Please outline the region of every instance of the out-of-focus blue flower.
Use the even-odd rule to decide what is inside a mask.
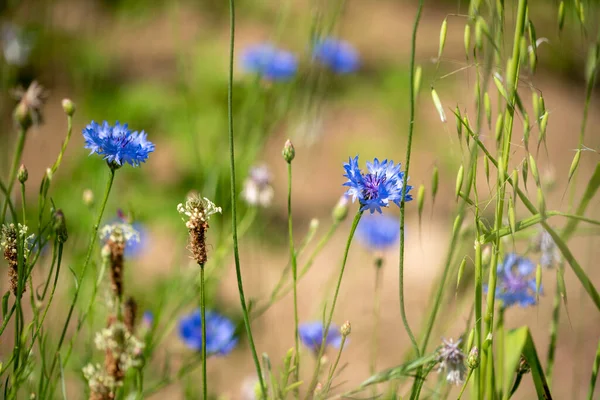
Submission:
[[[536,281],[534,276],[535,266],[530,260],[513,253],[509,253],[505,255],[503,263],[498,265],[498,278],[496,290],[496,298],[502,302],[504,309],[518,303],[521,307],[525,307],[536,304]],[[488,287],[485,287],[486,292]]]
[[[251,46],[242,53],[242,64],[244,69],[248,72],[255,73],[267,80],[278,81],[283,81],[291,79],[297,73],[298,63],[296,57],[290,52],[278,49],[271,44],[267,43]]]
[[[238,342],[238,338],[235,335],[235,327],[231,320],[224,316],[212,311],[206,311],[206,351],[208,355],[226,355],[231,352]],[[196,310],[189,315],[181,319],[179,325],[179,333],[183,342],[192,350],[201,351],[202,343],[202,327],[200,310]]]
[[[357,239],[361,242],[368,248],[375,251],[382,251],[390,248],[396,245],[398,242],[400,234],[400,225],[398,219],[394,217],[383,214],[381,215],[370,215],[366,216],[361,219],[357,228]]]
[[[149,329],[153,326],[154,322],[154,315],[151,311],[147,310],[148,311],[145,311],[142,317],[142,325],[146,326]]]
[[[125,163],[128,163],[135,167],[146,161],[149,154],[154,151],[155,145],[147,140],[145,131],[137,132],[131,132],[128,128],[127,123],[122,125],[117,121],[114,126],[109,125],[105,120],[102,126],[93,121],[82,131],[85,141],[85,148],[90,149],[90,154],[96,153],[104,157],[109,163],[121,166]]]
[[[322,322],[311,322],[300,324],[298,328],[299,337],[303,344],[316,353],[319,352],[323,337],[323,333],[324,327]],[[330,326],[325,342],[325,347],[330,346],[337,348],[341,347],[342,338],[339,327],[332,323]]]
[[[326,38],[316,43],[313,49],[313,58],[326,66],[336,73],[345,74],[353,72],[358,69],[360,64],[358,52],[348,42],[339,40],[332,38]]]
[[[346,174],[343,176],[349,179],[344,185],[349,187],[346,194],[352,197],[353,202],[358,199],[361,206],[361,211],[369,210],[372,214],[376,211],[382,214],[381,207],[389,207],[390,202],[396,203],[399,207],[402,198],[403,180],[404,174],[400,169],[400,163],[396,164],[392,161],[385,160],[381,162],[376,158],[371,162],[366,163],[368,173],[363,173],[358,166],[358,155],[354,159],[350,158],[348,163],[343,164]],[[406,190],[405,201],[412,201],[412,197],[409,193],[413,186],[407,185]]]

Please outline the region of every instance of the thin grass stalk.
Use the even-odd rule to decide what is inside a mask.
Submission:
[[[91,260],[93,251],[97,238],[99,228],[114,180],[116,170],[111,167],[109,169],[109,177],[105,192],[97,218],[91,232],[90,241],[81,274],[77,280],[75,292],[65,321],[63,327],[57,347],[53,357],[53,361],[48,376],[40,376],[40,388],[39,392],[43,399],[46,393],[52,380],[52,376],[57,363],[61,348],[65,338],[66,334],[82,285],[82,280],[86,272]],[[44,385],[44,378],[46,379],[46,383]]]
[[[519,0],[514,36],[513,51],[506,77],[511,103],[506,105],[504,129],[502,148],[499,155],[503,159],[498,171],[496,188],[498,195],[496,203],[496,208],[494,226],[494,230],[499,230],[502,226],[505,198],[506,185],[505,178],[508,176],[507,171],[510,154],[511,140],[514,117],[514,107],[517,89],[520,58],[521,39],[523,35],[527,8],[527,0]],[[495,307],[495,293],[497,278],[497,268],[493,267],[498,264],[500,241],[499,237],[495,243],[492,255],[488,284],[487,305],[484,320],[486,324],[486,336],[492,333]],[[486,371],[488,375],[493,373],[493,357],[491,357],[491,350],[493,346],[490,346],[482,352],[488,357],[488,370]]]
[[[558,331],[560,316],[560,310],[562,295],[561,297],[560,287],[557,281],[553,304],[552,319],[550,329],[550,341],[548,346],[547,355],[547,362],[545,374],[547,383],[550,388],[552,387],[552,377],[553,373],[557,340]]]
[[[5,198],[3,204],[1,217],[1,221],[0,225],[5,224],[5,218],[8,205],[12,191],[16,178],[18,169],[20,164],[25,142],[26,136],[26,130],[21,126],[19,130],[17,141],[14,153],[13,161],[8,177],[7,187],[5,193]]]
[[[309,400],[317,384],[320,367],[320,361],[324,353],[326,340],[333,317],[333,315],[337,301],[346,264],[350,247],[357,227],[362,215],[362,211],[359,209],[354,218],[347,241],[340,270],[339,276],[330,311],[326,322],[323,328],[323,335],[318,354],[316,358],[317,362],[308,390],[305,400]]]
[[[243,315],[244,323],[261,390],[261,395],[264,400],[267,396],[267,392],[251,329],[249,317],[243,287],[238,244],[237,229],[237,215],[236,200],[237,192],[236,188],[235,167],[234,133],[233,118],[233,80],[234,58],[235,28],[235,0],[229,0],[230,28],[229,61],[228,91],[227,96],[228,126],[230,162],[231,200],[233,249],[236,271],[238,289]]]
[[[292,162],[287,162],[288,176],[288,197],[287,201],[288,213],[288,227],[289,243],[290,261],[292,269],[293,289],[294,327],[294,334],[295,352],[294,363],[295,367],[294,371],[295,381],[298,382],[300,375],[300,357],[299,334],[298,325],[299,327],[297,292],[297,264],[296,251],[294,246],[293,237],[292,201]],[[299,398],[299,390],[297,387],[294,392],[296,398]]]
[[[404,292],[404,269],[405,235],[404,229],[405,221],[405,202],[406,190],[409,174],[415,118],[415,90],[414,86],[415,76],[415,64],[416,42],[417,33],[423,6],[423,0],[419,0],[417,11],[414,22],[413,27],[411,43],[411,49],[409,77],[409,96],[410,108],[407,147],[405,162],[405,170],[403,178],[403,183],[400,207],[399,270],[399,285],[398,289],[399,295],[399,304],[402,321],[407,334],[409,337],[414,351],[417,358],[421,356],[418,344],[410,327],[406,314]]]
[[[208,391],[207,368],[206,361],[207,357],[206,348],[206,313],[205,290],[205,278],[204,263],[200,267],[200,298],[201,318],[202,334],[201,339],[202,343],[201,350],[202,365],[203,393],[203,400],[208,400]]]
[[[11,213],[11,216],[14,222],[17,220],[17,214],[13,203],[10,199],[9,195],[8,194],[8,189],[0,180],[0,191],[4,194],[6,199],[8,199],[8,207]],[[4,222],[4,217],[3,220]]]
[[[600,341],[599,341],[592,369],[592,373],[591,375],[589,388],[587,396],[587,400],[593,400],[593,397],[595,389],[598,373],[600,366]]]
[[[337,353],[335,361],[329,372],[325,387],[326,388],[322,391],[327,395],[331,387],[332,382],[333,380],[334,374],[339,364],[339,363],[341,356],[346,340],[347,336],[343,335],[342,336],[340,347]]]
[[[375,261],[375,277],[374,294],[373,317],[373,325],[369,371],[371,375],[375,375],[378,351],[378,339],[381,310],[381,283],[383,264],[383,259],[379,256]],[[372,392],[372,396],[375,397],[377,393],[377,389],[373,385]]]

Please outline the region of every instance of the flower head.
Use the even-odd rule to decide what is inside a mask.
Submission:
[[[381,251],[389,249],[398,243],[400,232],[400,225],[397,218],[383,214],[381,215],[370,215],[366,216],[361,219],[357,228],[357,239],[365,245],[368,249],[376,251]]]
[[[459,385],[463,383],[464,381],[466,371],[465,360],[465,356],[460,347],[461,340],[454,342],[451,338],[450,340],[442,339],[443,345],[438,351],[438,359],[439,363],[438,372],[444,371],[447,374],[446,379],[450,384]]]
[[[185,205],[179,204],[177,207],[178,212],[182,215],[189,232],[189,248],[195,260],[202,268],[207,261],[206,240],[206,232],[209,226],[208,221],[211,215],[223,211],[207,198],[203,198],[198,195],[192,195],[187,198]]]
[[[131,132],[128,128],[127,123],[122,125],[117,121],[114,126],[109,125],[105,120],[102,126],[93,121],[82,130],[85,141],[85,148],[90,149],[90,154],[96,153],[102,156],[111,164],[118,166],[128,163],[135,167],[146,161],[150,153],[154,151],[155,145],[151,142],[147,140],[147,136],[144,131],[138,132]]]
[[[313,58],[326,66],[336,73],[343,74],[354,72],[359,68],[360,62],[358,52],[348,42],[339,40],[332,38],[326,38],[316,43],[313,49]]]
[[[358,155],[354,159],[350,158],[348,163],[343,164],[346,174],[343,176],[349,179],[344,185],[349,187],[346,194],[352,197],[353,202],[358,199],[361,206],[361,211],[368,210],[373,214],[376,211],[382,214],[381,207],[388,207],[391,201],[399,206],[402,199],[403,183],[404,174],[400,169],[400,163],[396,164],[392,161],[385,160],[381,162],[376,158],[371,162],[366,163],[368,173],[363,173],[358,166]],[[413,186],[407,185],[404,201],[409,201],[413,199],[409,193]]]
[[[322,322],[310,322],[301,324],[298,328],[299,337],[302,343],[314,352],[318,353],[323,339],[324,327]],[[338,349],[341,345],[342,338],[339,327],[332,323],[329,328],[327,336],[325,340],[325,347],[330,346]]]
[[[249,205],[256,206],[268,207],[271,203],[274,193],[271,183],[271,173],[265,165],[260,166],[252,167],[249,172],[249,174],[244,183],[244,187],[241,194],[244,199]]]
[[[272,44],[266,43],[262,43],[246,49],[242,56],[242,65],[247,72],[255,73],[267,80],[272,81],[283,81],[291,79],[296,73],[298,65],[296,58],[291,52],[286,51],[275,48]]]
[[[532,275],[535,270],[534,264],[528,259],[517,255],[513,253],[505,254],[503,263],[498,265],[498,281],[496,289],[496,298],[502,301],[504,307],[506,308],[518,303],[522,307],[524,307],[536,304],[536,280]]]
[[[48,93],[43,86],[36,81],[33,81],[26,90],[22,88],[18,88],[13,91],[13,94],[19,101],[15,111],[15,115],[19,123],[27,129],[32,123],[38,125],[43,121],[42,109],[45,102],[48,97]]]
[[[224,316],[212,311],[206,311],[206,351],[208,355],[226,355],[231,352],[238,342],[238,338],[235,335],[235,326],[231,320]],[[201,350],[202,344],[202,324],[200,311],[196,310],[189,315],[181,319],[179,325],[179,333],[182,340],[191,350]]]
[[[133,258],[139,256],[147,246],[148,239],[146,230],[142,224],[138,222],[132,222],[132,218],[124,213],[121,209],[117,209],[117,217],[104,227],[102,232],[101,239],[106,242],[109,238],[109,234],[116,229],[120,229],[126,233],[124,251],[124,256],[128,258]]]

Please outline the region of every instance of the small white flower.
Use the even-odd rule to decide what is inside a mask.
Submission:
[[[221,207],[217,207],[214,203],[205,197],[203,198],[197,195],[191,195],[186,201],[185,205],[181,203],[177,205],[177,211],[183,216],[189,217],[187,218],[189,219],[183,218],[187,225],[190,221],[201,221],[205,222],[209,220],[211,215],[222,212]]]
[[[117,222],[112,224],[108,224],[101,228],[100,232],[100,236],[103,240],[107,241],[127,243],[128,241],[139,242],[140,240],[140,236],[138,231],[130,224],[122,222]]]

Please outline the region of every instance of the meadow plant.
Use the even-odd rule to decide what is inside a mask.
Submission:
[[[410,42],[408,83],[404,92],[394,86],[394,102],[403,95],[408,104],[408,123],[401,136],[406,149],[401,165],[378,154],[361,167],[358,154],[345,154],[339,164],[336,203],[330,205],[330,221],[314,218],[302,229],[297,226],[300,210],[294,195],[308,147],[286,140],[271,169],[257,161],[272,134],[279,141],[289,118],[312,116],[310,109],[322,107],[326,90],[371,67],[350,42],[340,39],[332,27],[344,11],[344,2],[316,10],[305,55],[277,48],[287,37],[250,46],[236,59],[236,1],[229,0],[229,34],[227,85],[218,86],[221,109],[212,117],[220,121],[214,135],[201,133],[184,144],[193,148],[202,137],[192,173],[176,173],[158,185],[160,171],[145,172],[142,165],[168,148],[150,142],[145,131],[132,131],[127,124],[90,121],[82,130],[83,147],[100,159],[81,161],[94,167],[70,170],[74,177],[100,169],[106,180],[104,193],[85,185],[74,192],[59,172],[72,134],[76,103],[66,98],[61,103],[67,123],[66,135],[55,161],[36,175],[22,161],[32,131],[44,129],[44,105],[53,97],[37,82],[11,92],[18,101],[12,113],[16,132],[9,170],[1,176],[2,207],[0,244],[7,269],[2,299],[0,387],[5,399],[87,398],[97,400],[150,398],[170,386],[183,387],[186,398],[234,398],[232,387],[245,399],[434,398],[510,399],[525,398],[552,399],[564,388],[555,372],[562,308],[567,309],[567,284],[575,286],[594,308],[588,318],[597,321],[600,295],[570,240],[575,236],[596,236],[600,222],[589,215],[600,185],[600,166],[585,134],[600,60],[600,8],[592,2],[558,2],[557,29],[566,36],[581,31],[590,48],[584,73],[585,93],[578,144],[566,176],[565,212],[555,209],[557,179],[537,166],[547,151],[549,121],[553,107],[533,81],[543,47],[554,41],[536,36],[537,5],[525,0],[511,2],[470,0],[468,9],[446,15],[441,24],[434,69],[417,65],[417,41],[424,0],[418,1]],[[420,239],[426,203],[437,210],[441,196],[451,201],[448,248],[418,324],[408,319],[404,270],[421,271],[422,265],[407,257],[406,215],[417,214]],[[260,298],[243,284],[251,273],[241,256],[240,241],[286,209],[286,265],[277,266],[278,280],[258,279],[268,292]],[[435,139],[459,159],[431,168],[431,185],[420,184],[413,193],[408,176],[425,182],[423,163],[412,164],[413,140],[424,133],[417,122],[418,107],[428,108],[444,127]],[[338,233],[347,238],[339,260],[326,259],[335,268],[317,315],[307,318],[301,281],[308,275],[321,276],[315,264]],[[361,291],[373,296],[371,324],[366,316],[338,326],[333,321],[346,320],[338,307],[347,277],[346,266],[360,279]],[[4,60],[11,69],[27,64],[32,49],[16,26],[2,25]],[[540,333],[527,324],[515,328],[511,316],[521,312],[531,322],[551,297],[552,310],[545,358],[540,355]],[[186,224],[167,236],[177,245],[147,244],[156,215],[163,206],[170,211],[157,225],[176,219],[175,209]],[[442,74],[443,69],[458,62],[445,56],[450,21],[460,21],[465,61],[459,69]],[[245,353],[255,369],[238,383],[226,369],[218,373],[227,377],[225,389],[208,372],[224,366],[214,359],[240,361]],[[163,270],[168,246],[178,267],[165,273],[156,287],[147,286],[140,265],[156,257]],[[473,81],[467,104],[450,96],[439,83],[465,70]],[[259,326],[261,318],[275,306],[286,307],[294,325]],[[225,272],[233,263],[239,304],[227,306],[218,294],[233,276]],[[600,342],[592,363],[587,398],[593,400],[600,361]],[[274,338],[286,337],[281,359],[273,359],[263,348]],[[403,324],[401,330],[381,332],[382,308]],[[355,235],[371,263],[349,266],[358,253],[350,252]],[[138,221],[137,210],[145,207],[147,185],[158,204]],[[392,366],[378,367],[380,354],[406,352]],[[346,381],[353,364],[368,365],[368,375]],[[371,327],[368,361],[349,356],[364,353],[364,326]],[[127,191],[135,201],[128,216],[116,206]],[[430,99],[418,99],[423,73],[430,79]],[[41,180],[35,203],[27,189],[38,174]],[[382,302],[384,286],[397,292],[397,302]],[[166,168],[176,171],[188,153],[181,151]],[[177,181],[188,194],[183,203],[172,200],[181,195],[172,181]],[[352,308],[362,308],[362,293],[352,293]],[[381,349],[381,337],[392,337],[395,349]],[[281,26],[294,14],[283,6]],[[235,61],[246,73],[234,80]],[[585,161],[596,164],[591,176],[583,166]],[[383,279],[390,272],[397,273],[397,283]],[[278,187],[280,175],[286,179],[287,192]],[[200,365],[202,380],[191,378]],[[76,198],[78,203],[64,204],[66,196]],[[277,304],[291,292],[292,302]],[[182,119],[162,112],[176,124]],[[449,180],[454,191],[443,191]]]

